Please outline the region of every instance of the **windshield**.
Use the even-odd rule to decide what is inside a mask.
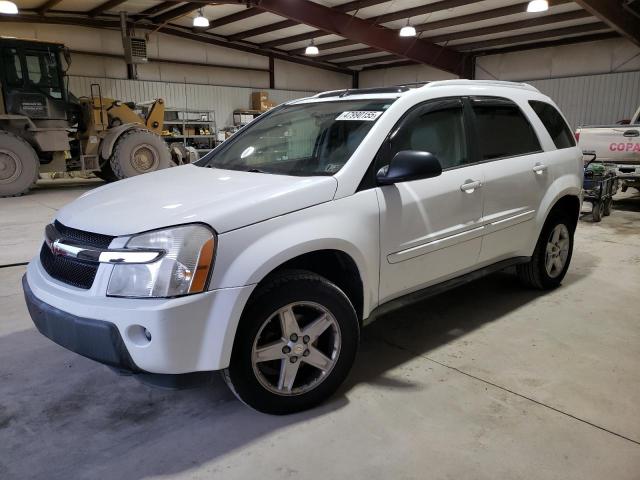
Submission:
[[[342,168],[382,113],[392,104],[395,99],[378,99],[374,100],[338,101],[284,106],[258,119],[243,131],[230,139],[218,149],[205,156],[197,165],[224,169],[299,176],[333,175]]]

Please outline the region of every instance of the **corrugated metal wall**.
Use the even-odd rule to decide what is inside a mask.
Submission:
[[[572,127],[590,124],[610,124],[622,119],[630,119],[640,104],[640,71],[627,72],[538,80],[528,82],[553,99],[560,107]]]
[[[96,83],[100,85],[104,97],[137,102],[151,101],[157,98],[163,98],[167,108],[195,110],[214,110],[218,128],[233,124],[233,110],[250,108],[250,102],[251,92],[256,90],[249,88],[217,86],[149,81],[140,81],[78,76],[69,76],[69,89],[76,96],[90,96],[90,85]],[[276,90],[267,90],[271,100],[278,104],[294,99],[312,95],[318,92],[308,91]]]

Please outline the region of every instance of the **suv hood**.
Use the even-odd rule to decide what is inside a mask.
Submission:
[[[186,165],[142,175],[110,184],[86,193],[60,210],[56,217],[62,224],[77,229],[114,236],[127,235],[180,224],[199,222],[206,223],[220,233],[332,200],[337,187],[337,180],[333,177],[299,177],[215,169]]]

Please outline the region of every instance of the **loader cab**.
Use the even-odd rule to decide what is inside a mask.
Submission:
[[[61,53],[64,49],[63,45],[54,43],[6,38],[0,37],[0,71],[1,97],[0,114],[23,115],[35,121],[40,120],[66,120],[71,109],[64,82],[64,74],[61,63]]]

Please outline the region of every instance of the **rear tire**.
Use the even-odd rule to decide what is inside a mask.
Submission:
[[[116,143],[113,153],[110,159],[110,165],[114,175],[118,179],[122,179],[167,168],[172,165],[170,153],[164,140],[159,136],[147,130],[142,130],[134,129],[123,133]]]
[[[545,223],[538,240],[533,255],[528,263],[517,266],[517,273],[522,283],[529,287],[541,290],[549,290],[558,287],[566,274],[571,260],[574,240],[574,223],[567,215],[560,213],[552,213]]]
[[[118,179],[113,172],[112,167],[111,169],[110,161],[105,161],[99,170],[93,172],[95,176],[103,180],[108,183],[113,182],[118,180]]]
[[[18,196],[28,192],[38,179],[39,163],[38,157],[34,149],[23,139],[7,131],[0,130],[0,197],[5,197]]]
[[[276,276],[259,287],[245,309],[236,333],[230,365],[223,373],[223,377],[236,396],[247,405],[261,412],[280,415],[306,410],[322,402],[334,393],[346,377],[354,361],[359,341],[359,324],[355,310],[348,298],[338,287],[324,278],[313,273],[301,270],[290,270]]]

